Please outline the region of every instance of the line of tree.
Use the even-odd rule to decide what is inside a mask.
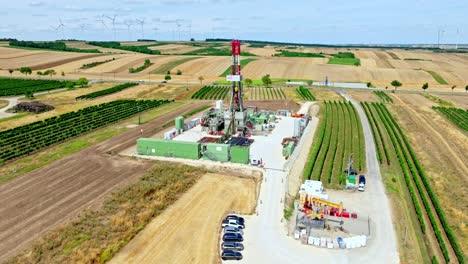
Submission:
[[[65,43],[60,41],[48,42],[43,42],[23,41],[19,41],[15,40],[9,42],[10,47],[11,46],[18,47],[27,47],[32,48],[47,49],[54,50],[71,52],[90,53],[100,53],[102,52],[96,49],[80,49],[67,47]]]
[[[87,44],[101,47],[108,48],[124,50],[130,51],[147,54],[158,55],[162,53],[158,50],[152,50],[148,48],[154,45],[131,46],[122,46],[120,42],[108,41],[110,42],[95,41],[91,41],[93,42],[88,42]]]

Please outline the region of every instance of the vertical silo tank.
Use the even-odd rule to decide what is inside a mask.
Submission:
[[[180,116],[176,118],[175,121],[175,128],[178,129],[182,129],[183,131],[184,127],[184,117],[182,116]]]

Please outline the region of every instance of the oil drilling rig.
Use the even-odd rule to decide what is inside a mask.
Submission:
[[[229,108],[224,112],[225,135],[233,135],[239,133],[244,134],[246,130],[247,112],[243,105],[243,89],[242,85],[241,64],[240,60],[241,48],[241,43],[237,40],[233,40],[231,43],[232,50],[231,65],[231,74],[227,76],[227,80],[232,82],[231,91],[231,99]]]

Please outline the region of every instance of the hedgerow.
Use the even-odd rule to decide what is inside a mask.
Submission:
[[[120,85],[119,85],[106,89],[99,91],[94,92],[79,96],[75,98],[76,100],[83,99],[95,99],[95,98],[110,94],[118,92],[128,88],[131,87],[139,85],[138,83],[125,83]]]

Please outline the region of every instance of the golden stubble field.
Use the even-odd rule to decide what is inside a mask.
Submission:
[[[438,53],[426,50],[383,49],[367,48],[336,48],[300,47],[288,50],[296,52],[310,52],[328,54],[332,54],[340,52],[353,52],[361,61],[361,66],[333,65],[327,63],[329,58],[271,57],[280,50],[288,48],[282,46],[276,47],[268,45],[262,48],[257,48],[243,45],[243,50],[256,54],[256,59],[241,70],[245,78],[259,79],[266,74],[270,74],[272,78],[293,78],[320,81],[328,77],[330,82],[371,82],[379,88],[392,88],[390,84],[391,80],[398,80],[404,84],[400,89],[420,89],[423,83],[428,82],[431,89],[449,89],[454,85],[458,86],[457,90],[463,89],[468,83],[468,55],[459,53]],[[0,75],[9,76],[7,69],[28,66],[38,70],[54,69],[59,73],[63,70],[67,77],[76,78],[80,76],[93,79],[98,78],[107,79],[111,78],[122,79],[130,79],[137,80],[142,79],[154,70],[164,65],[191,56],[171,55],[151,55],[113,50],[105,50],[105,54],[92,54],[35,50],[26,50],[10,48],[2,46],[0,50]],[[180,76],[172,76],[174,80],[197,82],[199,76],[203,76],[208,82],[223,79],[220,75],[229,67],[231,60],[229,56],[198,56],[199,58],[174,66],[173,71],[179,69],[184,73]],[[152,49],[157,49],[167,54],[178,54],[203,47],[195,47],[178,42],[166,45],[150,47]],[[127,69],[142,66],[145,59],[149,59],[155,64],[139,73],[129,74]],[[84,64],[108,60],[113,58],[115,60],[84,70],[78,69]],[[449,84],[441,84],[427,71],[432,71],[441,76]],[[94,48],[83,42],[76,43],[72,42],[68,45],[79,48]],[[138,42],[129,42],[122,45],[143,45],[152,43]],[[165,75],[157,75],[156,80],[162,80]],[[22,75],[16,71],[14,75]]]
[[[252,214],[255,208],[257,193],[257,181],[253,178],[243,178],[220,173],[203,175],[200,180],[176,202],[162,214],[153,220],[112,259],[109,263],[215,263],[219,262],[218,244],[220,232],[220,224],[224,215],[229,212],[235,211],[245,214]]]

